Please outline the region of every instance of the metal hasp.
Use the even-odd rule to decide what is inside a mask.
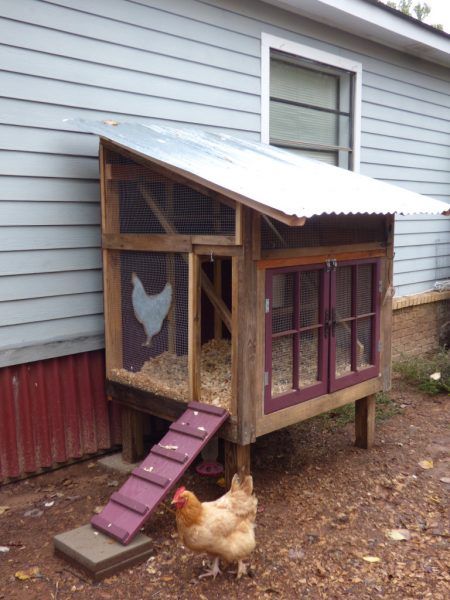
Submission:
[[[92,526],[126,545],[131,541],[156,508],[180,478],[203,448],[228,418],[229,414],[225,409],[192,401],[179,419],[170,425],[168,433],[152,449],[140,466],[133,471],[131,475],[118,492],[113,493],[109,501],[100,514],[94,516],[91,521]]]

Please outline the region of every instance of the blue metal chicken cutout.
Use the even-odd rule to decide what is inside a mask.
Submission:
[[[142,345],[147,347],[151,347],[152,338],[161,331],[163,323],[169,312],[172,300],[172,285],[168,282],[160,293],[153,295],[147,294],[139,277],[133,271],[132,276],[133,293],[132,291],[132,303],[136,319],[141,323],[145,331],[147,338]]]

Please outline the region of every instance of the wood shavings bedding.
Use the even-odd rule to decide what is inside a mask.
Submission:
[[[169,352],[165,352],[160,355],[145,362],[141,370],[135,373],[124,369],[112,369],[111,378],[119,382],[150,391],[157,394],[185,402],[190,402],[188,390],[188,359],[187,355],[179,356]],[[230,410],[231,406],[231,342],[227,340],[211,340],[202,346],[200,366],[201,395],[200,401]]]

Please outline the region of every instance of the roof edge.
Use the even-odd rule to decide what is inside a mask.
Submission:
[[[365,38],[400,51],[447,67],[450,66],[450,35],[431,26],[421,22],[385,5],[378,0],[263,0],[267,3],[292,12],[326,24]]]

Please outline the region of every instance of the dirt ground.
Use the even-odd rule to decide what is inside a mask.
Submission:
[[[147,525],[145,533],[153,540],[153,553],[148,561],[94,585],[81,573],[53,555],[52,539],[54,535],[88,523],[95,508],[106,503],[111,493],[125,480],[125,476],[103,469],[95,459],[0,488],[0,546],[10,547],[8,552],[0,552],[0,599],[54,600],[75,599],[103,600],[140,599],[292,598],[317,599],[421,599],[443,600],[450,597],[450,537],[449,529],[450,453],[450,398],[446,396],[430,398],[397,380],[391,395],[398,413],[378,422],[376,445],[370,452],[353,447],[353,424],[342,424],[341,415],[318,418],[259,439],[253,451],[253,472],[259,504],[257,523],[257,548],[250,560],[250,574],[237,582],[232,574],[226,573],[213,581],[196,579],[202,571],[202,558],[181,547],[176,540],[174,514],[163,506]],[[204,500],[216,498],[224,492],[214,480],[202,479],[191,470],[183,479],[183,484]],[[406,540],[393,540],[388,536],[392,529],[401,529]],[[20,580],[20,572],[33,577]]]

